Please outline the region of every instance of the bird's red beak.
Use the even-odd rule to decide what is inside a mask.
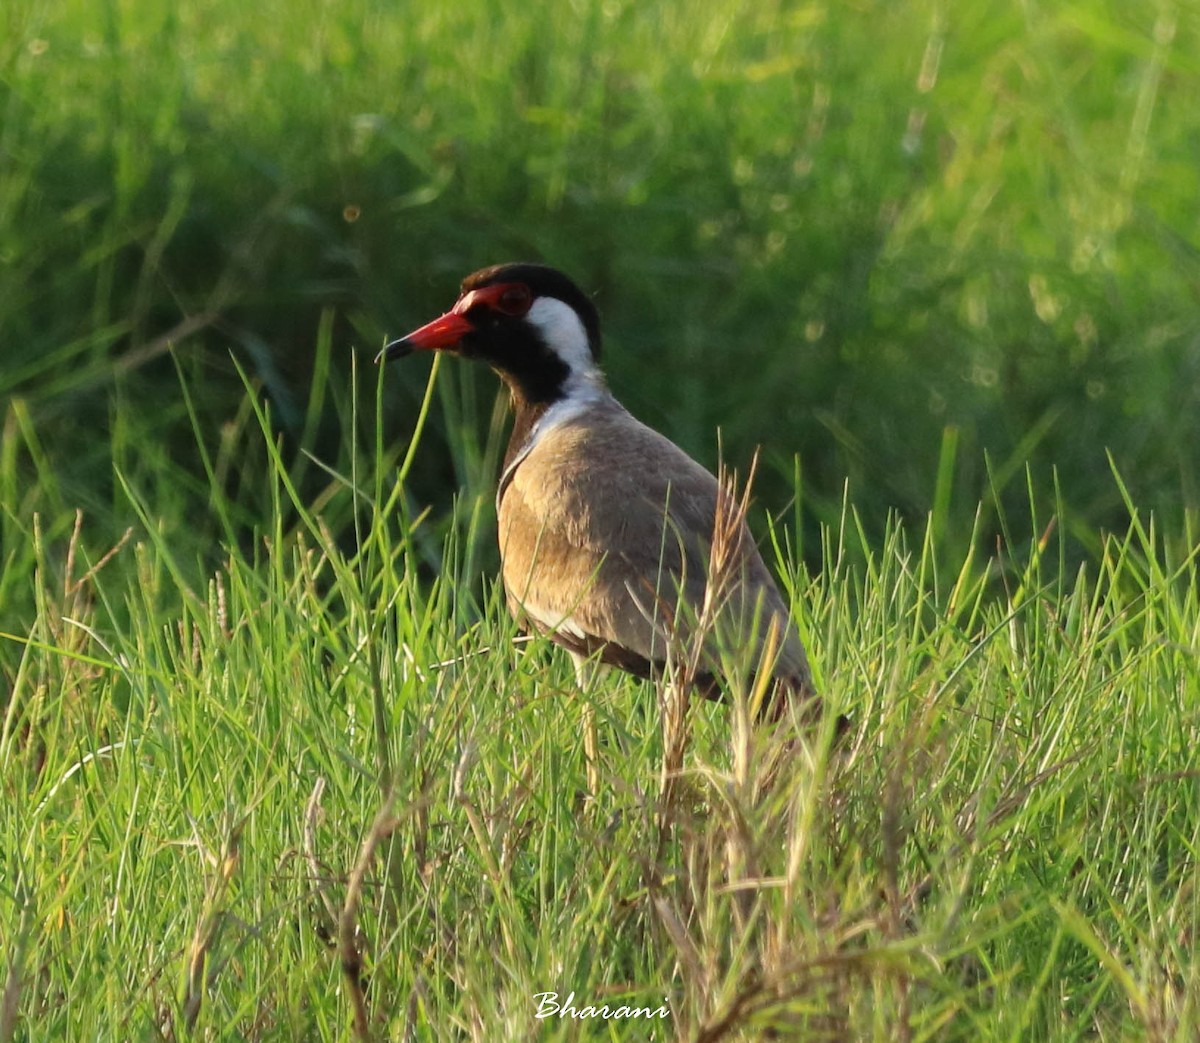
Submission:
[[[454,311],[446,313],[399,339],[389,343],[384,347],[376,358],[377,363],[387,359],[400,358],[408,355],[415,351],[453,349],[471,329],[473,325],[462,315]]]
[[[451,310],[404,337],[387,344],[376,357],[376,363],[389,359],[403,357],[419,350],[445,350],[455,348],[467,334],[476,328],[466,317],[469,312],[482,306],[494,312],[512,316],[522,316],[528,311],[532,298],[526,285],[513,283],[498,283],[468,291],[461,295]]]

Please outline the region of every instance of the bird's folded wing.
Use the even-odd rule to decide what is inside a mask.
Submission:
[[[511,605],[537,629],[552,632],[558,642],[583,655],[598,654],[602,660],[645,677],[666,659],[671,640],[685,640],[704,601],[717,505],[717,480],[668,440],[623,413],[549,432],[514,471],[500,502],[500,537],[505,585]],[[737,540],[737,575],[723,615],[729,625],[722,637],[737,641],[756,611],[761,633],[750,649],[757,653],[773,619],[778,629],[779,665],[788,672],[808,674],[802,646],[786,618],[786,609],[744,525]]]

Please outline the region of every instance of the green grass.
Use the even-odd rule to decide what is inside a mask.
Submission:
[[[853,717],[853,732],[837,752],[821,732],[766,777],[783,735],[747,732],[729,706],[696,705],[677,798],[664,809],[658,796],[665,743],[653,687],[613,674],[583,697],[566,658],[541,641],[520,645],[496,590],[463,576],[491,536],[479,519],[487,494],[443,521],[410,509],[394,453],[359,443],[327,475],[319,509],[299,499],[257,406],[235,439],[247,461],[258,443],[273,523],[254,538],[188,561],[175,550],[184,515],[155,512],[182,476],[165,462],[134,480],[118,463],[117,500],[141,520],[111,557],[87,520],[48,512],[21,533],[32,559],[9,587],[31,598],[3,638],[10,686],[0,737],[5,797],[0,829],[0,954],[8,974],[0,1038],[358,1039],[344,959],[362,959],[364,1018],[376,1039],[627,1039],[630,1024],[535,1019],[538,992],[586,1002],[670,1007],[671,1018],[644,1038],[759,1039],[771,1028],[813,1039],[1188,1039],[1199,1015],[1196,722],[1200,625],[1195,558],[1139,514],[1074,573],[1059,529],[1034,516],[1019,526],[1045,535],[948,558],[933,533],[894,524],[873,550],[849,505],[821,541],[821,568],[812,573],[783,548],[779,564],[830,704]],[[601,735],[600,783],[585,801],[584,704],[592,705]],[[215,482],[212,513],[229,518],[235,509]],[[793,544],[798,531],[776,526],[776,546]]]

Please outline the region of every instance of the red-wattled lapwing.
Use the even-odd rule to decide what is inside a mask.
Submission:
[[[503,580],[510,609],[518,619],[570,651],[577,664],[594,659],[646,678],[660,675],[674,642],[686,642],[704,603],[719,500],[718,479],[669,440],[636,419],[612,396],[598,367],[601,339],[598,312],[587,296],[562,272],[536,264],[512,263],[483,269],[466,278],[452,310],[382,349],[378,360],[398,358],[420,350],[440,350],[487,362],[509,387],[516,416],[496,495]],[[743,520],[739,518],[724,555],[734,563],[695,683],[707,695],[717,695],[718,649],[742,649],[752,670],[765,659],[773,675],[777,712],[786,698],[812,713],[815,701],[805,650],[777,588]]]

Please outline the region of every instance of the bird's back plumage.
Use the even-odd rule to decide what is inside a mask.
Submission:
[[[498,499],[499,534],[505,586],[512,610],[577,654],[591,655],[646,677],[659,671],[672,647],[685,649],[705,598],[720,489],[715,477],[662,435],[635,419],[607,394],[545,430],[533,432],[532,443],[506,475]],[[781,597],[743,521],[738,521],[732,552],[733,570],[711,633],[707,636],[704,671],[716,675],[720,650],[743,649],[751,669],[758,667],[765,643],[771,641],[773,675],[795,691],[812,691],[807,658]]]

